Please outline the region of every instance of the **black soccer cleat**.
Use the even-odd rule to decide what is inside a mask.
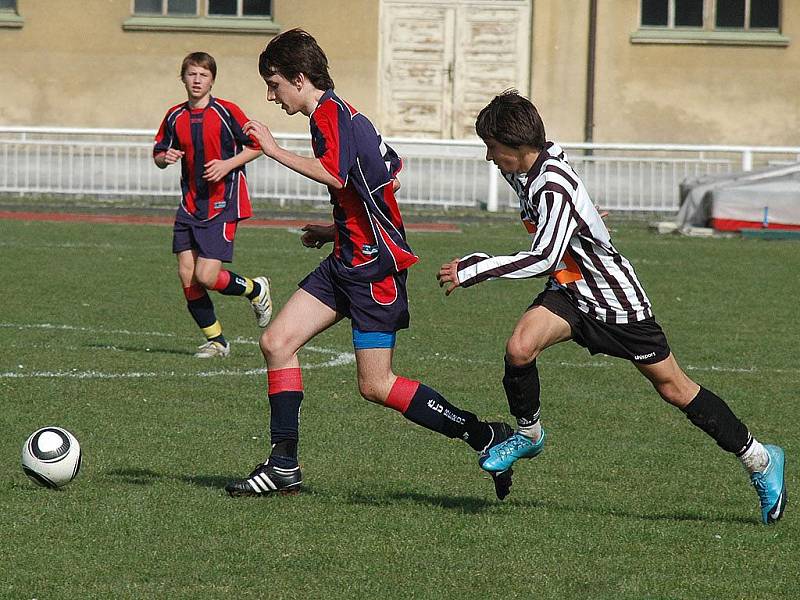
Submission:
[[[266,463],[258,464],[246,479],[230,481],[225,487],[225,491],[232,497],[251,496],[265,496],[274,494],[293,495],[300,492],[302,485],[302,474],[299,466],[288,469],[278,467],[270,464],[268,459]]]
[[[513,435],[514,431],[509,425],[503,422],[489,422],[488,424],[492,432],[492,436],[488,444],[483,448],[479,454],[479,459],[491,448],[503,442]],[[498,499],[502,500],[509,495],[512,483],[513,469],[509,468],[499,472],[490,472],[495,488],[495,492]]]

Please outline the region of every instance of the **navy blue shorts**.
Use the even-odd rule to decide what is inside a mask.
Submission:
[[[665,335],[659,324],[651,317],[641,321],[624,324],[616,324],[603,322],[581,311],[563,290],[546,289],[538,295],[529,308],[536,306],[543,306],[569,323],[573,340],[593,354],[601,353],[628,360],[634,363],[647,365],[656,363],[668,358],[671,352]]]
[[[336,260],[331,254],[321,264],[297,285],[334,310],[352,321],[352,327],[363,332],[393,332],[409,327],[409,315],[406,283],[408,271],[392,274],[377,282],[360,282],[342,279],[336,272],[332,262]]]
[[[237,221],[226,222],[220,221],[213,221],[202,226],[176,221],[173,228],[173,254],[188,250],[196,250],[199,257],[218,260],[228,263],[233,261],[234,239],[238,223]]]

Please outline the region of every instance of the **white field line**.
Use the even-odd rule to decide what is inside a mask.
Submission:
[[[39,378],[104,379],[129,379],[175,377],[206,377],[263,375],[267,373],[267,369],[263,367],[254,369],[218,369],[196,372],[157,371],[111,373],[92,370],[82,371],[75,369],[64,371],[27,371],[22,369],[18,371],[0,372],[0,379]],[[35,324],[0,323],[0,328],[17,329],[35,329],[59,331],[71,331],[136,336],[148,336],[178,338],[177,334],[164,332],[132,331],[123,329],[109,330],[71,325],[43,323]],[[329,357],[325,361],[317,363],[304,363],[301,368],[306,369],[328,368],[347,365],[356,362],[353,352],[341,352],[333,349],[306,345],[303,350]],[[237,337],[231,340],[231,343],[257,345],[259,341],[247,338]],[[118,351],[114,345],[95,349]],[[65,346],[59,346],[62,350]]]
[[[265,367],[254,369],[219,369],[197,372],[184,372],[168,371],[107,373],[92,370],[86,371],[71,370],[67,371],[18,371],[0,372],[0,379],[35,378],[112,379],[126,379],[172,377],[208,377],[264,375],[267,371]],[[177,334],[162,332],[134,331],[123,329],[110,330],[62,324],[39,323],[35,324],[0,323],[0,328],[19,329],[39,329],[59,331],[73,331],[134,336],[146,336],[178,338]],[[800,372],[800,368],[790,369],[713,365],[707,366],[683,365],[685,371],[758,374],[763,373],[794,374]],[[328,368],[347,365],[355,362],[355,354],[316,346],[305,346],[304,350],[330,357],[325,361],[318,363],[303,364],[302,369]],[[541,365],[588,369],[605,369],[628,365],[625,361],[615,359],[611,361],[596,361],[580,362],[539,360]],[[426,362],[435,361],[446,361],[470,364],[496,364],[495,360],[479,359],[443,354],[437,352],[432,355],[420,355],[416,357]],[[238,337],[232,339],[232,343],[257,345],[259,341],[247,338]],[[118,351],[115,345],[96,347],[95,349]]]

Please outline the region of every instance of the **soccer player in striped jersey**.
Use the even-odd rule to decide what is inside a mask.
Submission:
[[[536,297],[520,319],[506,345],[504,387],[512,415],[517,419],[518,431],[507,440],[480,454],[479,465],[489,472],[501,473],[521,458],[533,458],[543,451],[546,434],[540,423],[540,383],[535,359],[549,346],[571,339],[594,354],[601,353],[629,360],[648,379],[665,401],[683,411],[691,422],[712,437],[722,449],[737,456],[748,471],[760,501],[763,522],[769,524],[781,518],[786,502],[783,448],[758,442],[722,399],[688,377],[675,360],[662,329],[654,319],[651,304],[630,262],[616,248],[584,185],[557,144],[546,140],[543,122],[532,103],[512,89],[494,98],[479,114],[475,128],[487,147],[486,160],[494,163],[519,196],[521,220],[532,237],[531,249],[507,256],[492,256],[478,251],[442,265],[437,278],[448,296],[458,287],[468,287],[492,279],[548,278],[544,291]]]
[[[229,482],[225,489],[231,496],[260,496],[298,491],[303,481],[298,461],[299,412],[304,390],[298,352],[309,340],[347,317],[351,322],[359,392],[365,399],[396,410],[412,422],[450,438],[460,438],[480,453],[514,433],[509,424],[481,422],[474,414],[453,405],[431,387],[393,373],[392,362],[397,332],[410,324],[406,291],[407,269],[418,261],[406,239],[404,227],[395,196],[401,162],[394,150],[385,143],[370,121],[335,93],[326,56],[311,35],[296,28],[273,38],[259,57],[259,70],[267,85],[267,100],[277,103],[290,115],[300,113],[310,118],[313,157],[301,156],[278,146],[266,125],[252,120],[243,130],[254,137],[266,155],[328,188],[333,209],[332,225],[307,225],[300,240],[305,247],[319,248],[333,241],[333,252],[305,278],[259,340],[267,364],[271,447],[268,458],[243,479]],[[502,499],[510,492],[511,469],[499,474],[491,473],[497,497]]]
[[[215,290],[224,295],[245,296],[250,302],[260,327],[267,327],[272,310],[269,280],[264,276],[251,279],[222,268],[223,263],[232,261],[235,235],[239,221],[251,217],[251,208],[244,165],[261,155],[260,149],[241,129],[248,119],[236,104],[210,95],[217,69],[214,58],[205,52],[194,52],[185,57],[181,66],[180,76],[187,93],[187,101],[169,108],[156,135],[153,156],[155,164],[162,169],[180,160],[182,199],[177,211],[173,231],[173,252],[177,255],[179,276],[190,314],[207,339],[194,356],[198,358],[227,357],[230,351],[207,290]]]

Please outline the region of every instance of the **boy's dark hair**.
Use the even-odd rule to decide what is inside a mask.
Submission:
[[[212,74],[212,78],[215,79],[217,72],[217,68],[215,60],[211,55],[205,52],[192,52],[184,58],[181,66],[180,77],[182,80],[190,65],[198,66],[209,70]]]
[[[528,99],[523,97],[515,89],[509,89],[494,98],[478,115],[475,126],[478,136],[485,140],[491,138],[505,145],[516,148],[526,145],[538,149],[544,148],[546,141],[545,128],[543,122],[534,105]]]
[[[318,90],[334,89],[334,83],[328,72],[328,60],[324,52],[311,35],[302,29],[296,28],[281,33],[270,41],[259,57],[259,73],[264,79],[276,73],[291,81],[303,73]]]

